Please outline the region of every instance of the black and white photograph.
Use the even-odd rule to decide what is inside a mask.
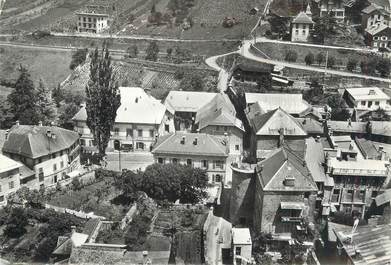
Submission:
[[[370,265],[391,265],[391,0],[0,0],[0,265]]]

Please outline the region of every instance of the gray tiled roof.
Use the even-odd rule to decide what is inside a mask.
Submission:
[[[79,137],[78,133],[55,126],[43,126],[21,125],[15,125],[10,129],[7,140],[4,143],[2,151],[7,153],[18,154],[30,158],[36,158],[52,153],[67,149],[68,148],[78,141]],[[46,134],[48,130],[55,134],[57,138],[49,140]]]

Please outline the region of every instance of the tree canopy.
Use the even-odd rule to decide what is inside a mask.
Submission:
[[[157,61],[158,57],[159,49],[158,45],[156,41],[151,41],[149,45],[146,50],[146,55],[145,59],[148,60],[153,61]]]
[[[129,171],[125,171],[119,179],[117,179],[117,187],[123,190],[123,192],[128,194],[138,191],[143,191],[150,197],[157,200],[174,202],[179,199],[184,203],[196,203],[203,199],[206,195],[205,191],[208,182],[208,178],[205,170],[177,164],[157,164],[157,163],[147,167],[145,171],[136,173]]]
[[[97,48],[91,55],[90,70],[90,79],[86,87],[86,98],[87,124],[92,133],[100,154],[104,154],[109,142],[111,130],[115,121],[117,109],[120,107],[120,96],[118,88],[118,84],[115,80],[115,75],[111,63],[111,59],[107,47],[104,47],[100,55]]]

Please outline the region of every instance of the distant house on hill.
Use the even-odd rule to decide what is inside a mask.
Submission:
[[[390,15],[389,10],[389,6],[387,11],[386,7],[380,6],[376,4],[372,3],[367,7],[362,10],[362,27],[366,30],[367,30],[377,25],[383,24],[388,25],[389,23]]]
[[[123,149],[139,151],[150,151],[157,137],[175,131],[174,126],[173,114],[158,100],[146,93],[142,88],[134,87],[120,87],[119,89],[121,96],[121,106],[118,108],[111,138],[108,147],[109,150],[118,150]],[[86,123],[87,119],[87,113],[84,105],[72,119],[75,125],[75,129],[81,136],[81,144],[85,150],[96,150],[92,134]]]
[[[389,49],[391,48],[391,27],[388,25],[381,23],[380,24],[376,24],[370,28],[366,29],[366,36],[367,44],[373,48],[378,49],[380,48]]]
[[[111,9],[106,1],[94,1],[75,13],[77,17],[77,26],[78,32],[96,33],[100,33],[106,29],[109,25],[109,14]]]
[[[328,15],[332,16],[336,18],[336,20],[343,21],[345,20],[345,5],[349,5],[349,1],[341,0],[332,0],[334,1],[326,0],[315,0],[316,4],[317,3],[320,10],[320,17],[324,17],[324,16]]]
[[[314,24],[311,11],[309,4],[305,12],[301,11],[292,21],[291,26],[291,41],[296,42],[307,42]]]

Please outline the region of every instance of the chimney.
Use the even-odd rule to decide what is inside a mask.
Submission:
[[[39,121],[38,124],[39,127],[42,127],[42,121]]]
[[[198,143],[198,137],[195,137],[195,138],[193,142],[194,145],[197,145]]]
[[[316,142],[320,142],[320,137],[321,136],[317,135],[315,140]]]
[[[18,119],[15,123],[16,126],[19,126],[20,124],[19,120]]]
[[[199,133],[200,133],[200,129],[197,129],[196,132]]]
[[[135,98],[135,103],[138,103],[138,97]]]
[[[347,122],[348,120],[348,126],[349,126],[353,125],[351,123],[351,118],[348,118]]]
[[[180,143],[184,145],[186,141],[185,142],[186,138],[185,136],[182,136],[181,142]]]
[[[281,147],[284,143],[284,129],[282,128],[280,128],[278,132],[279,132],[279,136],[278,147]]]
[[[76,233],[76,226],[71,226],[71,234],[72,234]]]
[[[379,152],[382,152],[384,148],[382,145],[379,145],[378,148]]]
[[[370,89],[368,95],[376,95],[376,93],[374,89]]]

